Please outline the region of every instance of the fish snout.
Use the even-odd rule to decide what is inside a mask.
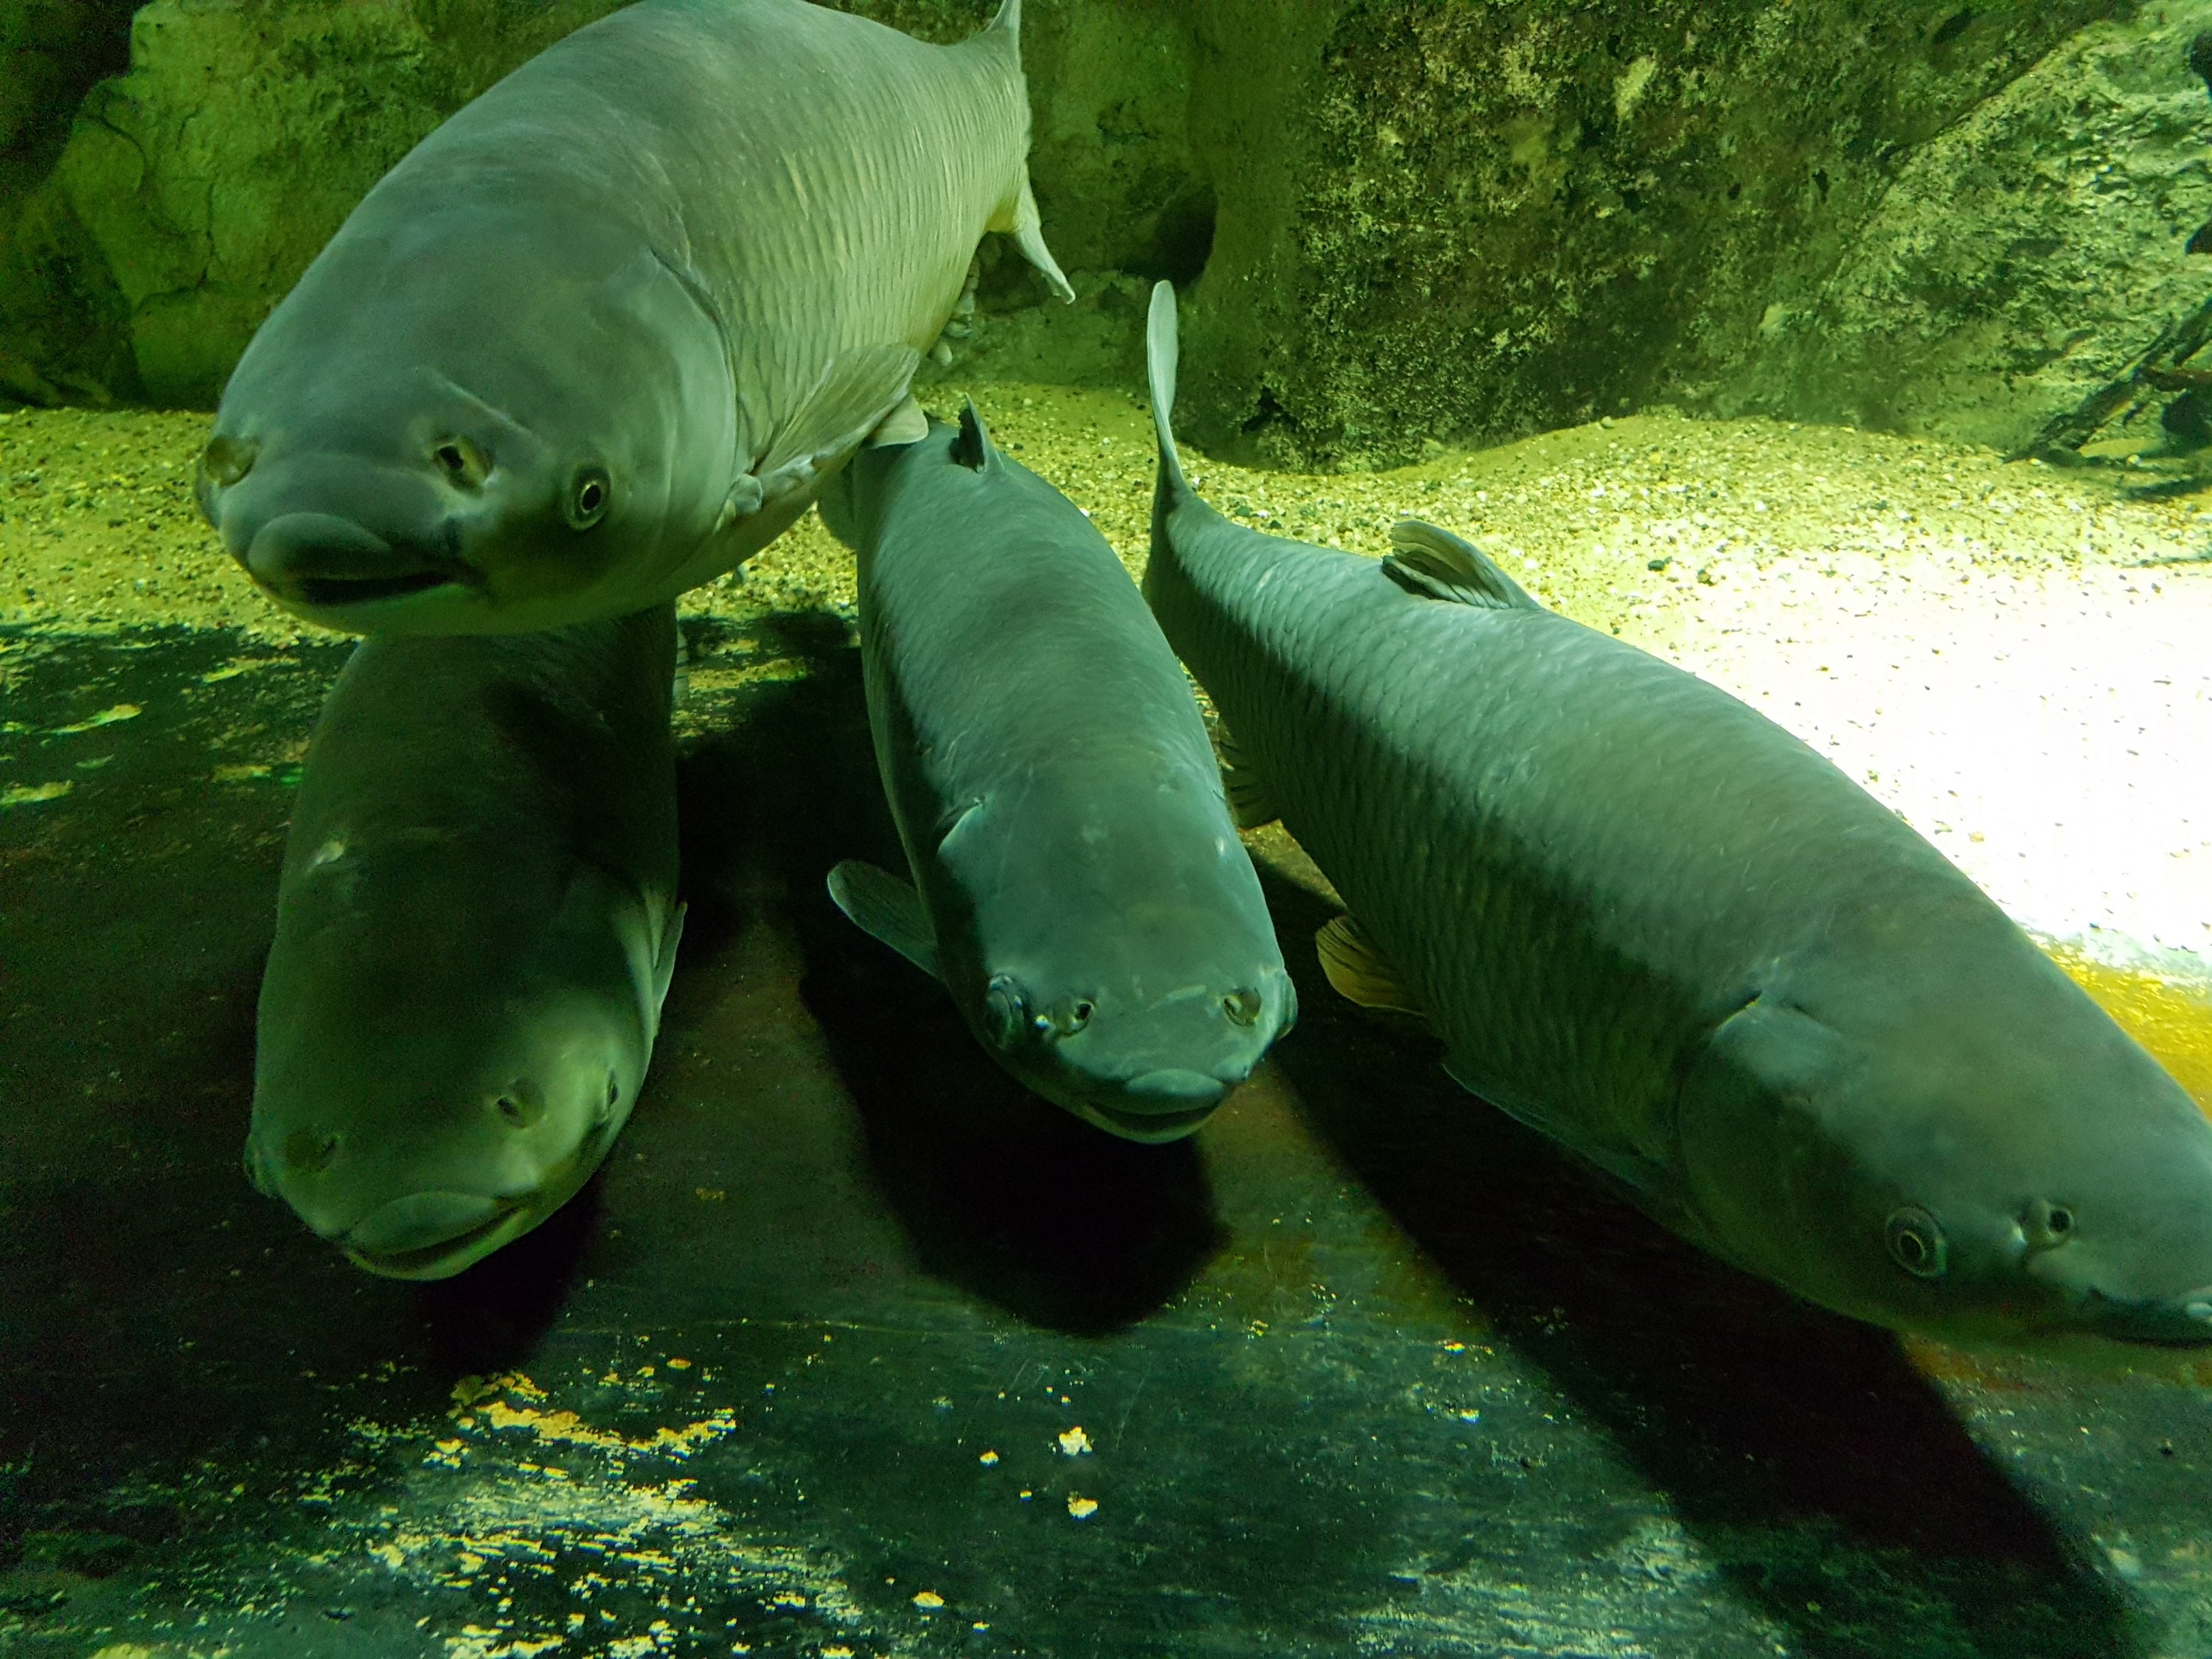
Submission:
[[[447,564],[393,544],[351,520],[321,512],[293,512],[271,519],[258,530],[237,556],[256,583],[280,599],[321,607],[403,597],[453,581],[457,573]]]

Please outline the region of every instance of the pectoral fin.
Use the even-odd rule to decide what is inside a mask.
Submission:
[[[1316,934],[1316,950],[1322,969],[1333,988],[1341,995],[1359,1006],[1423,1017],[1426,1014],[1417,996],[1402,984],[1396,971],[1355,921],[1346,915],[1327,923]]]
[[[900,343],[867,347],[848,352],[832,362],[810,396],[775,434],[767,453],[752,470],[756,490],[750,510],[757,511],[806,489],[823,466],[856,450],[882,427],[902,418],[910,400],[908,389],[921,356],[913,347]],[[735,506],[744,486],[742,480],[731,496]],[[739,517],[748,509],[738,504]]]
[[[1223,784],[1235,823],[1241,829],[1255,829],[1280,817],[1260,775],[1242,753],[1230,729],[1224,724],[1217,732]]]
[[[1065,303],[1073,303],[1076,298],[1073,289],[1042,238],[1041,218],[1029,179],[1024,173],[1016,205],[1012,234],[1022,256],[1042,273],[1052,291]]]
[[[685,904],[678,902],[662,927],[653,970],[651,1000],[653,1026],[657,1032],[659,1014],[670,989],[688,908]]]
[[[828,890],[835,903],[856,926],[934,977],[939,975],[933,929],[919,895],[912,886],[873,865],[848,860],[836,866],[828,877]]]
[[[1408,518],[1399,520],[1392,529],[1393,552],[1382,560],[1383,572],[1401,586],[1418,596],[1491,608],[1543,608],[1474,544],[1424,520]]]
[[[908,394],[892,412],[879,423],[866,440],[866,447],[874,447],[906,445],[921,441],[928,434],[928,417],[912,395]]]

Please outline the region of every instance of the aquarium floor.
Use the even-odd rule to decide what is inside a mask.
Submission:
[[[1155,1149],[1115,1143],[1021,1094],[976,1051],[934,988],[841,921],[820,889],[835,858],[896,856],[871,767],[843,565],[811,528],[686,606],[695,662],[681,718],[689,931],[649,1090],[603,1176],[548,1225],[455,1281],[419,1287],[361,1275],[246,1186],[236,1165],[250,1099],[252,1010],[294,769],[343,645],[276,627],[184,520],[140,532],[99,492],[46,500],[79,441],[118,480],[187,464],[196,422],[156,416],[15,416],[1,431],[0,486],[19,473],[1,536],[0,776],[0,1652],[70,1659],[542,1655],[1291,1655],[2196,1659],[2212,1653],[2212,1416],[2192,1374],[2105,1376],[1911,1346],[1792,1303],[1671,1241],[1575,1164],[1450,1085],[1422,1042],[1348,1012],[1294,947],[1304,1019],[1264,1072],[1191,1142]],[[1831,641],[1890,636],[1913,582],[1965,591],[1921,611],[2106,627],[2185,688],[2197,596],[2191,511],[1972,456],[1848,435],[1652,420],[1379,477],[1278,481],[1206,465],[1209,489],[1369,550],[1408,497],[1536,567],[1562,605],[1784,702],[1777,716],[1856,743],[1848,696],[1893,696]],[[1128,402],[1001,388],[1000,428],[1135,553],[1148,469]],[[1297,850],[1275,834],[1255,842],[1286,942],[1329,914]],[[1672,518],[1590,499],[1688,477],[1735,483]],[[1823,544],[1803,467],[1836,492],[1832,526],[1885,525],[1867,546]],[[2088,707],[2108,693],[2052,672],[2035,694]],[[2194,925],[2176,888],[2148,931]],[[1796,583],[1825,601],[1778,629]],[[69,552],[49,568],[18,559],[40,537]],[[1759,499],[1790,525],[1752,541]],[[1866,495],[1868,455],[1903,481]]]

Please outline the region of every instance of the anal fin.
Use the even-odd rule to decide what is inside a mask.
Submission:
[[[854,924],[933,977],[939,975],[933,929],[919,895],[912,886],[875,866],[854,860],[837,863],[827,878],[828,890],[834,902]]]
[[[1426,1014],[1416,995],[1404,986],[1397,973],[1356,921],[1347,915],[1340,915],[1318,931],[1316,940],[1318,958],[1326,977],[1339,994],[1359,1006],[1423,1017]]]
[[[1254,829],[1276,820],[1280,816],[1258,770],[1244,757],[1225,723],[1216,729],[1223,784],[1234,821],[1239,829]]]

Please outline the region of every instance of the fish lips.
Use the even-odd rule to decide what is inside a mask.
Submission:
[[[1070,1106],[1076,1115],[1121,1138],[1146,1144],[1163,1144],[1186,1137],[1198,1129],[1249,1077],[1249,1071],[1220,1077],[1185,1068],[1159,1068],[1111,1085],[1109,1089],[1084,1093]]]
[[[202,505],[233,556],[259,588],[287,609],[317,622],[359,629],[386,625],[401,611],[418,609],[427,595],[440,604],[483,587],[483,574],[461,555],[464,525],[424,482],[402,474],[329,479],[330,467],[297,468],[298,477],[270,478],[261,467],[228,487],[202,480]]]
[[[443,587],[480,586],[477,574],[458,558],[396,545],[352,521],[327,514],[299,511],[267,521],[237,557],[258,586],[288,607],[304,612],[358,619],[368,606],[384,606]]]
[[[2212,1285],[2173,1297],[2139,1301],[2114,1297],[2094,1291],[2085,1294],[2075,1307],[2073,1323],[2095,1336],[2131,1346],[2161,1348],[2191,1348],[2212,1346]]]
[[[480,1194],[426,1191],[393,1200],[359,1221],[335,1241],[349,1261],[368,1272],[388,1278],[428,1280],[452,1277],[536,1224],[546,1212],[527,1200],[505,1200]]]

